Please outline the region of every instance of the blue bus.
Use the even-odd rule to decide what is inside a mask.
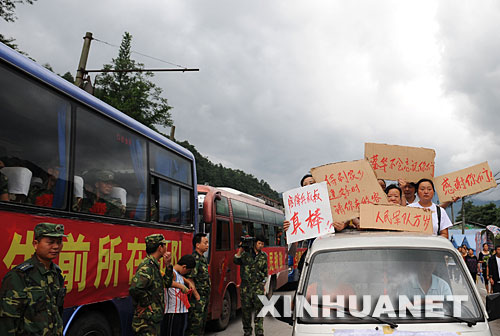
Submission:
[[[128,292],[130,281],[138,265],[146,255],[144,237],[153,233],[162,233],[166,238],[175,263],[181,256],[192,252],[191,243],[193,234],[197,229],[197,197],[195,159],[192,153],[160,134],[143,125],[20,54],[0,43],[0,173],[8,178],[8,190],[4,190],[0,197],[0,279],[11,269],[33,255],[33,228],[38,222],[64,223],[67,236],[63,241],[63,248],[56,262],[62,270],[67,290],[63,317],[65,335],[131,335],[132,304]]]

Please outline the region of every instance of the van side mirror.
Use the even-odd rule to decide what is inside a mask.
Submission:
[[[500,293],[495,293],[486,296],[486,307],[488,315],[489,316],[488,321],[492,321],[496,320],[500,318]]]

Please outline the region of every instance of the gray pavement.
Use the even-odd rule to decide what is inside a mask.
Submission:
[[[291,326],[272,317],[266,316],[264,319],[264,331],[265,335],[280,336],[290,336],[292,333],[292,328]],[[238,310],[237,313],[236,318],[232,320],[226,330],[218,332],[208,331],[204,334],[209,336],[224,335],[243,335],[243,332],[241,318],[241,310]],[[294,291],[282,291],[275,293],[282,295],[293,295]]]

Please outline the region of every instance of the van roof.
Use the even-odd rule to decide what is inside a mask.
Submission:
[[[378,231],[356,231],[354,230],[335,234],[328,234],[317,238],[311,248],[312,253],[323,250],[342,249],[348,249],[381,248],[388,247],[429,248],[435,248],[454,249],[450,241],[443,237],[435,236],[431,236],[427,234],[410,232]]]

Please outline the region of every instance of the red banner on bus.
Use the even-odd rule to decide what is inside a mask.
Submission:
[[[32,244],[35,225],[42,222],[50,222],[64,225],[67,237],[63,238],[63,248],[58,258],[54,260],[62,270],[67,290],[64,307],[68,307],[128,296],[129,285],[137,267],[146,255],[144,237],[154,233],[162,233],[168,241],[167,247],[172,254],[172,261],[174,265],[181,256],[192,252],[192,233],[177,231],[95,222],[22,214],[0,211],[0,217],[2,221],[0,228],[0,234],[7,243],[0,246],[0,276],[2,280],[7,271],[31,257],[34,252]],[[165,268],[161,261],[162,270]]]

